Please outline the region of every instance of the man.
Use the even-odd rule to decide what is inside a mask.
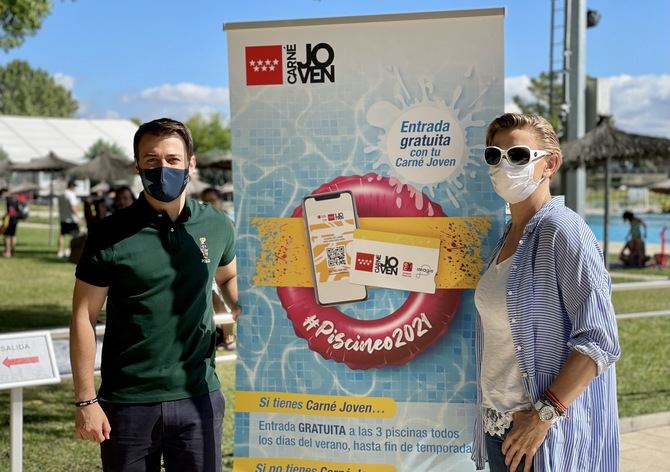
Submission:
[[[140,125],[134,137],[135,162],[145,190],[132,206],[116,212],[93,227],[76,273],[71,328],[71,359],[75,392],[76,434],[79,438],[101,443],[103,471],[160,471],[162,455],[166,471],[221,471],[221,431],[224,403],[215,369],[215,331],[211,315],[211,280],[215,279],[235,318],[239,313],[233,227],[226,217],[209,206],[186,197],[184,189],[196,165],[191,134],[182,123],[164,118]],[[102,381],[97,396],[94,388],[95,322],[105,299],[107,303],[106,327],[101,366]]]
[[[79,223],[80,218],[79,205],[79,200],[74,191],[75,186],[75,181],[69,181],[66,189],[63,194],[58,198],[60,221],[60,232],[58,244],[58,258],[65,258],[69,257],[69,250],[65,245],[65,236],[69,234],[72,238],[76,238],[79,234]]]
[[[117,211],[130,206],[137,200],[131,189],[127,186],[120,186],[115,191],[113,207],[113,211]]]
[[[0,191],[0,198],[5,199],[6,205],[6,212],[3,219],[6,219],[6,226],[3,224],[4,246],[3,256],[7,258],[11,257],[15,255],[16,241],[16,231],[21,211],[20,209],[18,200],[10,194],[8,188],[2,188]]]
[[[224,324],[217,327],[217,349],[223,349],[231,351],[236,349],[236,342],[234,332],[234,324]],[[209,204],[218,210],[223,212],[223,197],[220,191],[213,187],[209,187],[202,191],[200,197],[201,201]],[[215,284],[213,284],[212,291],[212,298],[214,313],[226,313],[227,309]]]

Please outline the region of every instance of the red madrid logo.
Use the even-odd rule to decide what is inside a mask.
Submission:
[[[246,70],[246,82],[248,86],[259,85],[279,85],[283,83],[282,52],[282,45],[270,45],[268,46],[249,46],[245,48]]]
[[[413,263],[412,262],[404,261],[403,264],[403,271],[406,272],[411,272],[413,267]]]
[[[356,257],[355,270],[370,272],[372,272],[373,268],[374,259],[374,255],[369,253],[365,253],[357,252]]]

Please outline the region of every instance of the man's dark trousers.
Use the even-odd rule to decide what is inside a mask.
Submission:
[[[100,402],[111,426],[110,439],[101,443],[101,455],[104,472],[160,472],[162,455],[166,472],[221,472],[221,449],[222,421],[225,407],[223,395],[219,390],[207,394],[186,399],[153,403],[131,404]]]

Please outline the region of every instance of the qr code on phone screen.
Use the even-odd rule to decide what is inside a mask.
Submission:
[[[330,267],[342,266],[346,265],[345,246],[335,246],[326,248],[327,264]]]

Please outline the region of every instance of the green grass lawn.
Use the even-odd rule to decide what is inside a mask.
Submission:
[[[14,331],[36,327],[62,327],[68,325],[71,311],[71,300],[74,281],[75,265],[56,259],[56,244],[48,245],[48,230],[40,228],[25,228],[19,223],[17,234],[17,256],[9,259],[0,258],[0,292],[2,296],[0,304],[0,331]]]
[[[670,411],[670,317],[653,317],[644,319],[622,320],[618,323],[622,354],[617,366],[619,413],[621,417],[633,416],[662,411]]]
[[[71,380],[63,380],[60,384],[28,388],[24,389],[24,433],[23,438],[24,448],[23,455],[25,472],[88,472],[102,470],[99,457],[99,446],[91,442],[74,439],[74,424],[73,389]],[[233,433],[234,421],[233,393],[235,380],[234,362],[217,364],[217,372],[221,381],[226,402],[226,411],[224,419],[223,456],[224,470],[232,470]],[[8,471],[10,463],[9,414],[9,391],[0,391],[0,471]]]
[[[610,274],[614,277],[620,274],[631,276],[635,275],[654,276],[659,276],[670,277],[670,263],[668,263],[666,267],[656,267],[652,266],[639,268],[626,267],[622,267],[619,258],[619,254],[610,253],[608,257],[608,261],[610,265]],[[646,255],[650,256],[651,255],[648,250]]]
[[[618,283],[638,282],[643,280],[644,279],[640,279],[625,277],[619,277],[615,275],[612,275],[611,280],[613,284]]]
[[[665,310],[670,309],[670,298],[668,295],[668,288],[664,289],[658,289],[612,292],[612,301],[616,314]]]
[[[670,266],[668,267],[657,268],[655,267],[633,268],[616,268],[611,269],[611,275],[616,276],[620,274],[625,274],[630,276],[634,275],[655,276],[670,277]]]
[[[54,245],[49,246],[47,229],[18,227],[18,256],[13,259],[0,259],[0,294],[0,332],[67,326],[70,317],[71,297],[74,278],[74,265],[56,260]],[[73,439],[72,382],[66,379],[60,385],[28,388],[24,390],[24,470],[45,472],[66,470],[71,472],[100,470],[98,445]],[[619,328],[622,356],[617,366],[619,404],[620,416],[629,416],[670,410],[670,317],[619,320]],[[612,298],[617,314],[633,312],[670,309],[670,297],[662,290],[615,292]],[[233,402],[234,380],[234,363],[228,363],[217,366],[227,404],[224,428],[224,442],[223,451],[226,470],[230,470],[232,460],[234,407]],[[0,390],[0,471],[9,470],[9,392]]]

